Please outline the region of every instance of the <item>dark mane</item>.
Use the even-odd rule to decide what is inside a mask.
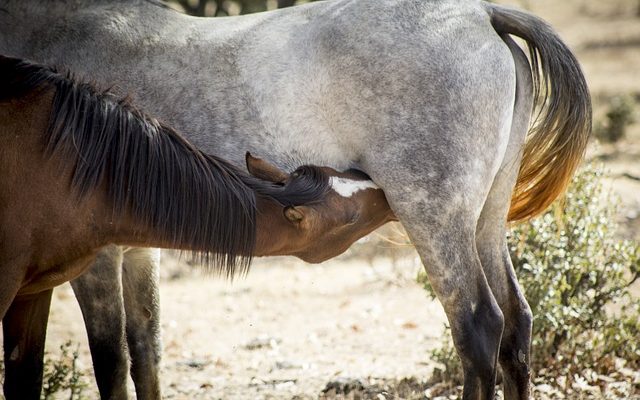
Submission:
[[[285,186],[278,186],[252,177],[224,160],[198,150],[172,129],[133,107],[127,100],[118,99],[107,91],[99,91],[89,84],[76,81],[70,74],[61,74],[52,68],[15,59],[0,56],[0,102],[18,98],[35,90],[56,89],[48,129],[43,138],[43,152],[61,154],[75,163],[71,185],[81,197],[101,184],[105,184],[117,216],[127,211],[142,223],[152,227],[166,240],[176,245],[184,245],[201,250],[199,254],[203,261],[231,277],[239,268],[243,273],[248,269],[255,244],[256,230],[255,222],[256,195],[271,198],[284,205],[296,205],[320,201],[328,189],[328,177],[317,167],[305,166],[298,169],[296,176]]]

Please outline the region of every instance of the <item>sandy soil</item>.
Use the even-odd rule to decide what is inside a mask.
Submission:
[[[316,267],[289,259],[256,262],[249,276],[232,283],[219,278],[207,277],[195,272],[179,279],[165,281],[161,288],[164,343],[163,390],[167,398],[212,398],[229,399],[290,398],[294,395],[315,399],[329,380],[340,377],[359,378],[380,377],[389,378],[411,376],[427,377],[434,366],[427,358],[428,351],[440,342],[445,318],[439,304],[430,300],[415,281],[418,263],[411,259],[395,267],[387,260],[377,260],[372,266],[368,262],[335,260]],[[80,342],[80,364],[91,379],[90,358],[78,307],[70,287],[66,285],[55,290],[47,350],[55,353],[60,344],[69,339]],[[168,254],[162,262],[168,264],[179,262]]]
[[[419,263],[411,256],[398,266],[386,259],[377,259],[373,265],[365,261],[339,259],[314,267],[288,258],[257,262],[248,277],[232,283],[190,271],[178,279],[164,279],[161,290],[164,343],[163,389],[167,398],[263,399],[316,398],[328,381],[340,377],[361,378],[376,377],[388,379],[406,376],[427,377],[435,365],[428,359],[429,350],[439,343],[443,330],[444,315],[439,304],[428,299],[414,279]],[[617,94],[628,94],[640,100],[640,19],[636,14],[640,5],[632,0],[534,0],[508,3],[524,6],[551,22],[574,49],[582,63],[594,96],[596,119],[603,117],[608,99]],[[635,240],[640,238],[640,154],[640,124],[630,127],[628,138],[617,144],[593,147],[589,157],[604,160],[612,172],[611,186],[621,197],[623,206],[619,218],[622,236]],[[92,377],[86,339],[77,304],[69,287],[65,285],[55,291],[47,348],[54,355],[61,343],[70,340],[79,343],[81,365],[88,377]],[[164,266],[167,271],[185,271],[184,267],[169,256]],[[90,382],[89,399],[96,396],[95,383]]]

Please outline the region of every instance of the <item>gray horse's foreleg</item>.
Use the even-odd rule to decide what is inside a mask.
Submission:
[[[5,374],[4,379],[4,395],[9,400],[15,399],[24,400],[39,400],[42,386],[43,374],[43,359],[47,324],[53,288],[40,293],[15,299],[2,319],[3,329]]]
[[[81,309],[87,331],[96,380],[102,399],[128,399],[127,384],[129,367],[126,351],[125,326],[125,312],[123,299],[121,273],[122,269],[122,248],[118,246],[107,246],[99,253],[95,261],[88,271],[71,282],[75,294]]]
[[[159,293],[159,273],[160,249],[131,248],[125,251],[123,266],[123,280],[125,307],[127,320],[126,325],[127,339],[131,361],[131,373],[136,389],[137,399],[161,399],[161,393],[159,378],[159,372],[162,347],[161,343]]]

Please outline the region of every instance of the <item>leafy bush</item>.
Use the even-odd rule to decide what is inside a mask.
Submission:
[[[45,358],[43,376],[43,386],[40,399],[44,400],[55,399],[68,396],[69,400],[81,400],[87,398],[82,394],[88,385],[85,381],[83,374],[79,369],[78,364],[78,349],[71,351],[72,342],[68,341],[60,346],[60,355],[55,359],[50,358],[50,354],[45,353]],[[4,360],[0,359],[0,376],[4,376]],[[0,393],[0,400],[4,398]]]
[[[635,122],[634,109],[635,104],[632,98],[628,96],[616,96],[610,101],[604,122],[597,125],[595,131],[596,137],[605,142],[612,143],[616,142],[624,137],[628,126]]]
[[[41,399],[46,400],[56,398],[60,398],[61,393],[68,395],[69,400],[79,400],[84,398],[83,393],[87,386],[82,373],[79,369],[77,364],[78,356],[78,349],[71,351],[72,342],[67,342],[60,346],[61,353],[57,359],[45,358],[43,385]]]
[[[630,395],[629,391],[640,392],[640,382],[631,383],[640,368],[640,298],[631,294],[630,287],[640,276],[640,248],[637,243],[619,240],[615,235],[616,204],[603,186],[603,169],[589,166],[578,173],[564,198],[556,203],[543,215],[529,222],[514,227],[509,236],[509,247],[518,278],[534,314],[532,345],[532,369],[534,379],[552,386],[564,393],[603,385],[607,380],[629,382],[623,395]],[[443,346],[433,352],[432,359],[444,366],[433,375],[436,380],[459,384],[462,378],[460,365],[448,335]],[[420,280],[433,296],[425,277],[421,275]]]

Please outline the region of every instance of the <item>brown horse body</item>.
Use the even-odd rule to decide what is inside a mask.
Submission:
[[[341,253],[354,241],[394,218],[382,191],[361,182],[371,182],[357,172],[340,173],[329,168],[305,166],[288,175],[262,160],[247,155],[248,168],[254,176],[247,175],[224,161],[199,152],[174,131],[143,114],[124,102],[44,67],[0,56],[0,178],[0,272],[3,282],[0,292],[0,305],[5,341],[5,395],[9,398],[38,398],[40,382],[34,385],[33,378],[41,377],[43,347],[52,288],[81,274],[91,263],[100,249],[111,243],[136,246],[175,248],[199,252],[204,261],[230,276],[239,270],[246,271],[252,256],[282,255],[291,254],[316,263]]]

